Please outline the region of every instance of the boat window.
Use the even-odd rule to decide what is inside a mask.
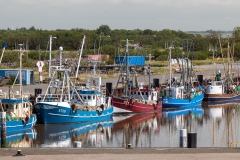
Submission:
[[[144,95],[144,92],[140,93],[143,95]]]
[[[138,95],[140,95],[140,92],[138,92]]]
[[[88,96],[88,99],[91,100],[91,96]]]
[[[95,97],[97,96],[93,96],[93,100],[95,100]]]
[[[149,95],[147,91],[146,93],[147,97]]]
[[[8,109],[8,104],[7,105],[6,103],[5,108]]]
[[[86,96],[84,96],[83,99],[86,99]]]

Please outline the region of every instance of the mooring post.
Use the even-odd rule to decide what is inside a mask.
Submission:
[[[4,148],[6,147],[6,112],[0,112],[1,126],[1,147]]]

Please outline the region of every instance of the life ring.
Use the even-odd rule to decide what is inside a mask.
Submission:
[[[74,104],[72,104],[71,107],[73,113],[75,113],[77,109],[77,106]]]

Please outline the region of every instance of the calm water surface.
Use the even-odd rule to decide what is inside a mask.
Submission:
[[[38,125],[34,127],[34,129],[26,131],[25,132],[11,135],[7,135],[7,147],[31,147],[36,148],[59,147],[67,148],[69,147],[73,147],[77,140],[78,147],[88,148],[103,147],[125,147],[130,144],[134,147],[140,148],[143,147],[180,147],[180,129],[187,129],[187,132],[195,132],[197,135],[197,147],[229,147],[232,142],[240,142],[240,112],[238,104],[233,104],[231,105],[219,106],[214,108],[206,107],[186,108],[175,110],[177,109],[165,109],[160,113],[125,115],[112,116],[114,118],[100,122],[88,122],[75,124],[59,125]]]

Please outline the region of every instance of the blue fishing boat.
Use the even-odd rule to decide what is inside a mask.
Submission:
[[[1,115],[6,118],[5,121],[0,120],[0,129],[2,129],[2,124],[5,125],[6,133],[7,134],[16,131],[20,132],[20,131],[32,128],[37,122],[37,119],[36,114],[33,114],[33,107],[29,99],[30,95],[28,92],[24,93],[23,94],[22,81],[22,74],[21,70],[22,58],[23,51],[21,47],[20,50],[20,61],[19,78],[20,84],[19,82],[20,89],[14,93],[12,92],[10,87],[9,90],[8,95],[6,94],[5,93],[0,102],[1,110]]]
[[[24,99],[16,98],[16,94],[15,97],[9,98],[3,98],[1,101],[2,110],[5,112],[6,112],[6,132],[7,134],[15,131],[20,131],[24,130],[29,129],[36,125],[37,121],[37,117],[36,114],[32,114],[33,107],[28,98],[26,99]],[[0,125],[0,129],[2,129],[1,127]]]
[[[113,127],[114,123],[112,118],[101,121],[89,121],[77,123],[65,124],[56,124],[42,125],[38,125],[34,128],[36,129],[38,133],[37,142],[40,146],[41,147],[72,147],[74,146],[74,142],[80,142],[82,145],[82,147],[88,147],[92,144],[92,147],[98,147],[97,145],[101,144],[103,140],[102,138],[111,136],[111,128]],[[109,135],[104,135],[107,134]]]
[[[86,84],[76,83],[77,78],[75,78],[75,82],[72,82],[69,76],[71,71],[72,70],[62,67],[61,64],[58,66],[50,66],[50,69],[52,76],[45,94],[41,94],[37,95],[36,99],[36,103],[34,107],[37,113],[38,122],[43,124],[66,123],[73,123],[85,121],[100,120],[109,119],[113,114],[113,107],[111,104],[111,97],[107,97],[102,93],[101,88],[101,76],[88,76]],[[60,58],[61,56],[62,49],[60,46]],[[85,36],[84,37],[82,45],[84,44]],[[81,55],[82,51],[81,49],[80,54]],[[60,60],[61,63],[61,57]]]
[[[204,97],[203,87],[200,84],[197,78],[195,78],[195,74],[193,70],[192,65],[188,57],[190,55],[188,54],[187,58],[182,58],[181,61],[181,76],[180,78],[176,77],[173,77],[172,72],[172,64],[171,51],[174,47],[173,46],[169,47],[169,59],[170,76],[168,81],[167,84],[161,86],[161,94],[159,99],[162,101],[163,108],[174,107],[183,107],[197,105],[201,105],[202,101]],[[193,46],[193,41],[192,44]]]

